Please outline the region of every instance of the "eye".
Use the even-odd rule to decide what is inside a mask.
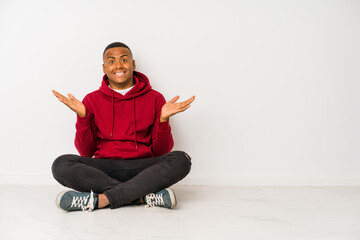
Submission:
[[[125,59],[122,60],[123,64],[124,63],[128,61]]]
[[[115,62],[112,60],[108,62],[111,64],[113,64]]]

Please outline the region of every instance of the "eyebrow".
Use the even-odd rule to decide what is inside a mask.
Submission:
[[[121,58],[125,56],[129,56],[126,54],[124,54],[119,57]],[[108,56],[110,57],[107,57],[107,59],[110,58],[114,58],[114,59],[116,58],[112,56]]]

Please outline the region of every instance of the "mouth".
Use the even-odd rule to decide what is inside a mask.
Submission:
[[[120,77],[124,76],[126,71],[120,71],[122,72],[117,72],[115,73],[116,77]]]

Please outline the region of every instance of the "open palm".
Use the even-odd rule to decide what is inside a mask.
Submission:
[[[170,116],[172,116],[180,112],[182,112],[189,108],[191,106],[190,104],[195,100],[195,96],[193,96],[187,100],[182,102],[176,102],[179,98],[179,96],[176,96],[168,102],[163,105],[160,118],[160,122],[164,122],[168,120]]]
[[[53,94],[58,98],[58,100],[66,105],[72,110],[76,113],[81,117],[85,117],[86,115],[86,109],[84,104],[73,96],[73,95],[69,93],[68,96],[68,98],[66,97],[54,90],[52,90]]]

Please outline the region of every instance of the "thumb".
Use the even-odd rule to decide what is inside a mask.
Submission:
[[[71,94],[69,93],[67,94],[70,99],[73,100],[78,100]]]
[[[178,94],[177,96],[176,96],[168,102],[172,103],[175,103],[179,98]]]

